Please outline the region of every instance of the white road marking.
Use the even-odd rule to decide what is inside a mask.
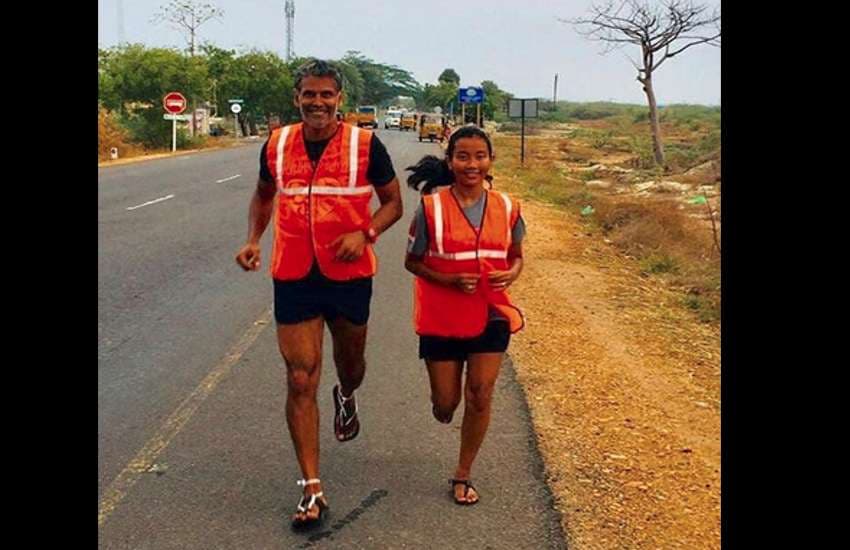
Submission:
[[[219,180],[216,181],[216,183],[221,183],[235,179],[241,177],[241,175],[239,174],[233,176]]]
[[[170,194],[170,195],[163,197],[135,206],[125,208],[129,211],[149,205],[153,204],[174,198],[175,194]]]
[[[167,419],[147,443],[111,483],[106,489],[99,505],[98,526],[101,527],[109,516],[145,472],[151,472],[156,460],[162,452],[182,429],[205,400],[230,373],[233,367],[250,347],[265,328],[270,325],[272,318],[272,311],[269,307],[233,345],[219,362],[192,392]]]

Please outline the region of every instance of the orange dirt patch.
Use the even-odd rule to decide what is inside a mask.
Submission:
[[[679,305],[680,298],[661,281],[641,277],[636,261],[623,257],[598,234],[589,235],[577,220],[551,207],[525,199],[522,210],[530,232],[524,244],[526,267],[511,293],[525,314],[528,326],[514,337],[509,351],[527,395],[544,460],[571,548],[720,548],[720,327],[701,323]],[[499,187],[512,192],[510,180],[502,179]]]

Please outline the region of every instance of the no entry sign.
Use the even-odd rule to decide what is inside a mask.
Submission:
[[[180,114],[186,109],[187,101],[185,97],[180,92],[170,92],[163,99],[163,106],[166,111],[172,114]]]

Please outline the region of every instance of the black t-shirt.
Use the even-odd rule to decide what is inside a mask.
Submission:
[[[367,179],[376,187],[384,186],[393,180],[396,176],[391,160],[385,147],[373,132],[370,145],[369,162],[367,169]],[[317,163],[331,138],[326,140],[318,141],[305,141],[306,150],[311,162]],[[267,164],[266,150],[268,143],[268,139],[262,146],[259,159],[260,167],[260,178],[267,182],[272,183],[273,179]]]

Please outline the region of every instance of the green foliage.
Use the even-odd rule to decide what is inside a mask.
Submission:
[[[450,103],[453,103],[453,112],[458,112],[459,108],[457,100],[459,87],[455,84],[450,82],[443,82],[435,86],[429,84],[425,84],[423,96],[423,106],[425,110],[430,110],[438,106],[442,108],[444,112],[448,112]]]
[[[454,69],[450,68],[446,68],[440,75],[438,78],[438,83],[446,83],[453,84],[457,87],[459,87],[461,80],[459,75]]]
[[[149,106],[160,105],[165,94],[172,91],[180,91],[190,100],[200,97],[205,97],[209,83],[206,61],[197,57],[187,57],[177,50],[162,48],[154,48],[148,49],[138,43],[99,51],[99,76],[98,99],[101,104],[110,110],[125,114],[136,105]]]
[[[492,120],[496,118],[496,114],[499,113],[503,115],[503,118],[507,118],[505,112],[508,99],[513,97],[513,94],[501,90],[495,82],[487,80],[481,83],[484,93],[484,100],[482,104],[482,113],[484,118]]]
[[[348,51],[341,61],[357,69],[360,75],[363,84],[358,103],[361,104],[380,105],[397,96],[402,95],[416,97],[421,93],[421,87],[411,73],[396,66],[378,63],[356,51]]]

